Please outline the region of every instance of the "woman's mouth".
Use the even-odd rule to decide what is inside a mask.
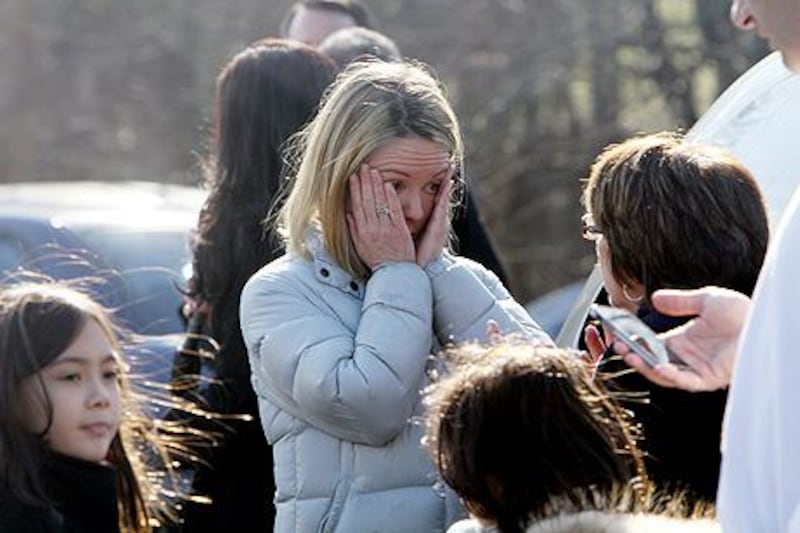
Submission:
[[[108,423],[102,422],[87,424],[80,426],[80,429],[86,432],[93,437],[99,438],[108,436],[112,431],[112,425]]]

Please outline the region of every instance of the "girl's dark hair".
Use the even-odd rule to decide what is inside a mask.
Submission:
[[[26,378],[42,379],[37,374],[67,349],[90,320],[95,321],[105,333],[115,353],[122,354],[120,340],[128,336],[112,322],[110,312],[86,294],[91,280],[73,280],[70,285],[54,282],[37,275],[37,282],[25,282],[0,289],[0,487],[26,503],[37,506],[52,507],[44,485],[42,466],[48,458],[49,451],[44,440],[47,430],[37,435],[27,429],[20,417],[20,386]],[[135,390],[131,386],[125,362],[121,360],[119,378],[122,413],[119,431],[110,444],[107,460],[117,471],[117,496],[121,531],[146,532],[158,521],[176,521],[174,498],[186,497],[175,487],[172,471],[173,458],[195,461],[187,445],[192,442],[212,443],[214,435],[193,433],[177,424],[145,415],[142,410],[146,405],[172,408],[199,416],[215,417],[190,403],[173,396],[168,390],[160,390],[145,380],[138,382]],[[43,407],[50,427],[52,422],[53,408],[44,386]]]
[[[502,533],[522,532],[531,521],[568,508],[580,510],[600,507],[617,493],[633,493],[635,499],[647,499],[650,490],[629,412],[622,410],[583,361],[571,352],[540,346],[504,342],[487,347],[468,345],[447,351],[448,373],[426,391],[426,430],[425,443],[445,482],[457,492],[473,515],[495,522]]]
[[[51,506],[42,479],[42,467],[48,452],[41,434],[32,434],[24,425],[19,412],[20,385],[24,379],[33,376],[51,363],[70,346],[89,320],[94,320],[108,336],[110,343],[118,350],[117,334],[107,312],[97,303],[81,292],[57,284],[28,283],[10,287],[0,291],[0,405],[0,481],[4,489],[12,493],[24,502],[39,506]],[[134,436],[130,388],[123,374],[121,381],[124,418],[119,432],[111,443],[108,460],[117,470],[117,489],[120,512],[120,526],[129,531],[149,531],[144,475],[138,473],[143,466],[127,452],[134,453],[133,444],[125,442]],[[44,399],[49,429],[54,411],[46,393]]]
[[[263,223],[271,209],[276,209],[285,171],[282,151],[288,139],[313,117],[324,91],[336,75],[336,68],[330,59],[308,46],[288,40],[268,39],[254,43],[238,54],[224,67],[218,79],[213,134],[213,154],[205,161],[206,181],[209,194],[201,213],[193,249],[193,276],[187,293],[198,302],[209,304],[212,311],[211,334],[220,344],[222,351],[218,362],[220,378],[250,379],[239,323],[239,295],[245,283],[254,272],[283,252],[280,243]]]
[[[769,234],[766,210],[759,187],[750,172],[733,156],[719,148],[692,143],[674,133],[664,132],[633,138],[607,147],[593,164],[584,189],[582,201],[608,243],[613,275],[618,282],[636,281],[643,284],[648,303],[653,291],[664,288],[697,288],[708,285],[730,288],[746,294],[752,294],[766,251]]]

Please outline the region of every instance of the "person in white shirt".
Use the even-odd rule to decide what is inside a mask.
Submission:
[[[719,518],[725,531],[800,532],[800,453],[794,447],[800,439],[800,389],[793,379],[800,374],[800,360],[795,353],[795,307],[800,298],[800,252],[794,244],[800,241],[800,189],[796,189],[772,242],[751,303],[745,296],[715,288],[706,288],[695,291],[664,291],[655,295],[653,301],[657,309],[670,315],[698,315],[693,321],[664,335],[668,345],[687,365],[686,369],[668,365],[651,369],[617,342],[615,346],[628,362],[653,381],[690,390],[712,390],[731,384],[723,436],[723,457],[718,502]],[[739,29],[755,30],[781,52],[785,66],[800,74],[800,0],[733,0],[731,19]]]

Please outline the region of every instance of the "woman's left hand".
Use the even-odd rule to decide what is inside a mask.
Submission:
[[[422,236],[416,244],[416,261],[418,265],[424,268],[430,261],[442,253],[448,238],[449,230],[449,222],[448,209],[453,183],[452,178],[453,170],[443,182],[437,196],[435,204]]]
[[[583,359],[592,369],[595,372],[607,348],[608,344],[602,337],[597,327],[592,324],[586,326],[584,333],[584,339],[588,351],[583,354]]]

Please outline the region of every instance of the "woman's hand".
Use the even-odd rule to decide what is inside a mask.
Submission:
[[[588,324],[584,331],[584,339],[588,351],[583,354],[582,358],[590,367],[593,373],[595,373],[606,350],[608,345],[613,342],[613,337],[604,340],[596,326],[592,324]]]
[[[591,361],[599,361],[605,352],[609,343],[604,340],[596,326],[592,324],[586,326],[584,333],[584,338]]]
[[[349,178],[350,206],[351,211],[347,213],[348,227],[357,252],[364,263],[372,270],[385,262],[413,262],[415,258],[414,242],[406,225],[401,205],[395,191],[390,184],[384,183],[378,171],[364,164],[357,175],[353,175]]]
[[[498,322],[493,319],[487,320],[486,329],[486,335],[490,346],[491,345],[496,345],[502,342],[503,338]]]
[[[453,168],[443,181],[437,195],[436,201],[424,231],[416,246],[416,261],[418,265],[424,268],[430,261],[442,253],[449,234],[449,225],[448,208],[453,184],[452,177],[454,170]]]

